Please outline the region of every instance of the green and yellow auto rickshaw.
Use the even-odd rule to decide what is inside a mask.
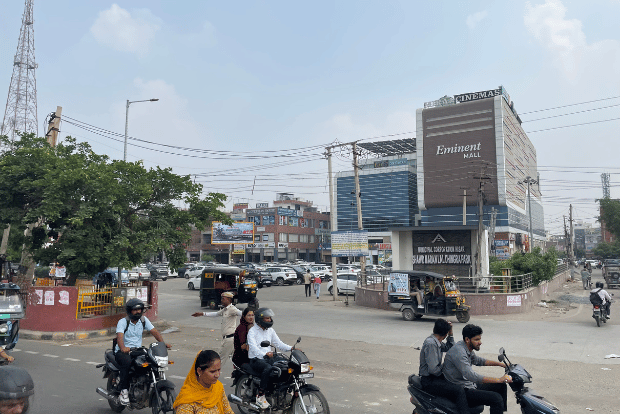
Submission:
[[[200,286],[200,293],[201,307],[209,307],[212,309],[217,309],[221,302],[221,295],[225,292],[230,292],[234,294],[233,303],[248,303],[248,306],[258,308],[259,302],[256,296],[258,289],[256,280],[248,276],[247,272],[236,267],[222,266],[206,266],[201,275]]]

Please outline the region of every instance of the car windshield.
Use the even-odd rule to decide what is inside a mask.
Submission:
[[[444,280],[445,287],[446,291],[456,291],[457,289],[456,284],[454,280]]]
[[[5,313],[22,313],[22,305],[20,297],[16,290],[0,290],[0,312]]]

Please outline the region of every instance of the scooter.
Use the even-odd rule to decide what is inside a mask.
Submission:
[[[504,348],[500,348],[499,352],[498,361],[506,363],[506,374],[511,376],[513,382],[509,384],[516,397],[516,401],[521,407],[522,414],[559,414],[559,409],[550,402],[524,385],[530,383],[532,378],[530,374],[520,365],[516,364],[512,364],[506,355]],[[409,377],[409,383],[408,390],[411,396],[410,400],[415,407],[413,414],[429,414],[433,413],[458,414],[459,412],[455,404],[448,399],[434,396],[422,391],[421,382],[421,377],[414,374]],[[484,406],[469,407],[471,414],[479,414],[484,410]]]

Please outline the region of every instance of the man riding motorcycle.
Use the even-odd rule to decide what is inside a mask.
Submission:
[[[266,410],[270,406],[265,397],[265,392],[269,387],[271,383],[270,373],[273,362],[273,353],[269,347],[262,347],[260,342],[267,341],[281,352],[286,352],[291,351],[292,347],[282,342],[272,327],[273,323],[274,312],[268,308],[261,308],[256,311],[255,316],[255,325],[248,331],[247,340],[249,348],[248,354],[249,354],[251,368],[255,371],[261,373],[260,389],[255,402],[262,408]]]
[[[34,384],[32,379],[28,372],[22,368],[11,366],[0,367],[0,414],[24,414],[28,412],[29,404],[29,397],[34,394]]]
[[[610,307],[612,299],[608,292],[604,290],[604,286],[603,282],[598,281],[600,282],[596,282],[595,287],[590,293],[597,293],[602,301],[602,306],[605,311],[605,315],[606,319],[610,319]]]
[[[149,331],[155,338],[159,342],[165,342],[162,336],[159,332],[152,324],[147,317],[143,315],[145,308],[144,302],[136,298],[127,301],[126,306],[127,317],[120,319],[117,325],[116,334],[116,345],[114,348],[115,357],[119,368],[119,376],[118,391],[120,389],[119,402],[124,405],[129,405],[129,399],[128,388],[129,384],[129,372],[132,361],[131,348],[137,348],[142,346],[142,334],[145,329]],[[172,345],[166,344],[166,348],[170,349]]]

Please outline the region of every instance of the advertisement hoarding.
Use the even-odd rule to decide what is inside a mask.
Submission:
[[[368,246],[368,230],[356,230],[354,231],[339,231],[331,233],[331,254],[335,257],[354,257],[367,256],[369,255]]]
[[[254,242],[254,223],[250,222],[244,222],[234,223],[231,225],[227,225],[220,222],[213,222],[212,227],[212,244],[250,244]]]
[[[390,273],[389,278],[388,295],[397,295],[401,296],[404,295],[409,296],[409,275],[405,273],[404,274],[398,273]]]

